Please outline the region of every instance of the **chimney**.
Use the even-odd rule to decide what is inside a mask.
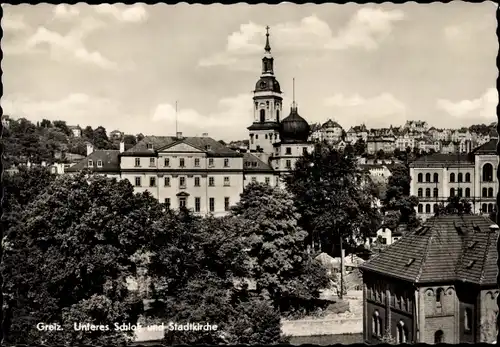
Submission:
[[[93,153],[94,149],[93,145],[89,143],[87,143],[87,156],[88,156]]]
[[[125,145],[124,141],[121,141],[120,143],[119,152],[122,153],[125,151]]]
[[[178,139],[182,139],[183,137],[182,136],[182,132],[177,132],[176,135],[177,140]]]

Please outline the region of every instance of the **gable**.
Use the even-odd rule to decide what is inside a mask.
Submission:
[[[159,153],[194,153],[194,152],[198,153],[202,153],[205,152],[188,144],[181,142],[183,143],[179,143],[168,146],[159,150]]]

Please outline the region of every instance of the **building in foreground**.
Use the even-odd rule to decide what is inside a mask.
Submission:
[[[410,232],[370,260],[360,266],[363,276],[363,298],[364,312],[363,327],[364,341],[371,344],[379,342],[388,330],[397,343],[475,343],[496,341],[497,331],[496,317],[498,312],[497,299],[498,294],[497,271],[497,248],[496,244],[499,234],[498,226],[487,217],[475,215],[465,216],[439,216],[429,219],[421,228]]]
[[[417,215],[425,219],[433,215],[438,208],[438,204],[446,201],[449,197],[456,196],[462,197],[471,201],[474,213],[488,214],[494,212],[496,207],[496,198],[499,183],[495,173],[499,163],[499,158],[496,152],[497,139],[493,139],[467,154],[443,154],[439,153],[422,157],[410,164],[410,171],[411,181],[410,194],[418,197],[420,202],[417,208]]]

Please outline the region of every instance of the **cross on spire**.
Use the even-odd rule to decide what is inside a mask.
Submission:
[[[270,53],[271,49],[269,42],[269,31],[270,27],[268,26],[266,26],[266,40],[265,51]]]

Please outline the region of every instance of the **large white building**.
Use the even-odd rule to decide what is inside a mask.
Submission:
[[[249,152],[243,153],[230,149],[208,136],[196,137],[184,137],[181,132],[173,136],[148,136],[131,148],[126,151],[122,142],[119,150],[95,150],[89,144],[86,158],[65,171],[69,173],[87,170],[120,179],[127,179],[135,188],[136,192],[148,191],[157,199],[173,208],[184,206],[191,209],[196,213],[205,214],[224,215],[238,201],[245,186],[254,181],[276,186],[280,184],[280,176],[294,168],[295,163],[305,152],[313,149],[313,143],[308,141],[310,126],[299,114],[294,100],[288,116],[282,120],[282,92],[279,83],[274,75],[274,63],[267,31],[261,75],[255,86],[253,99],[254,121],[249,127]]]

